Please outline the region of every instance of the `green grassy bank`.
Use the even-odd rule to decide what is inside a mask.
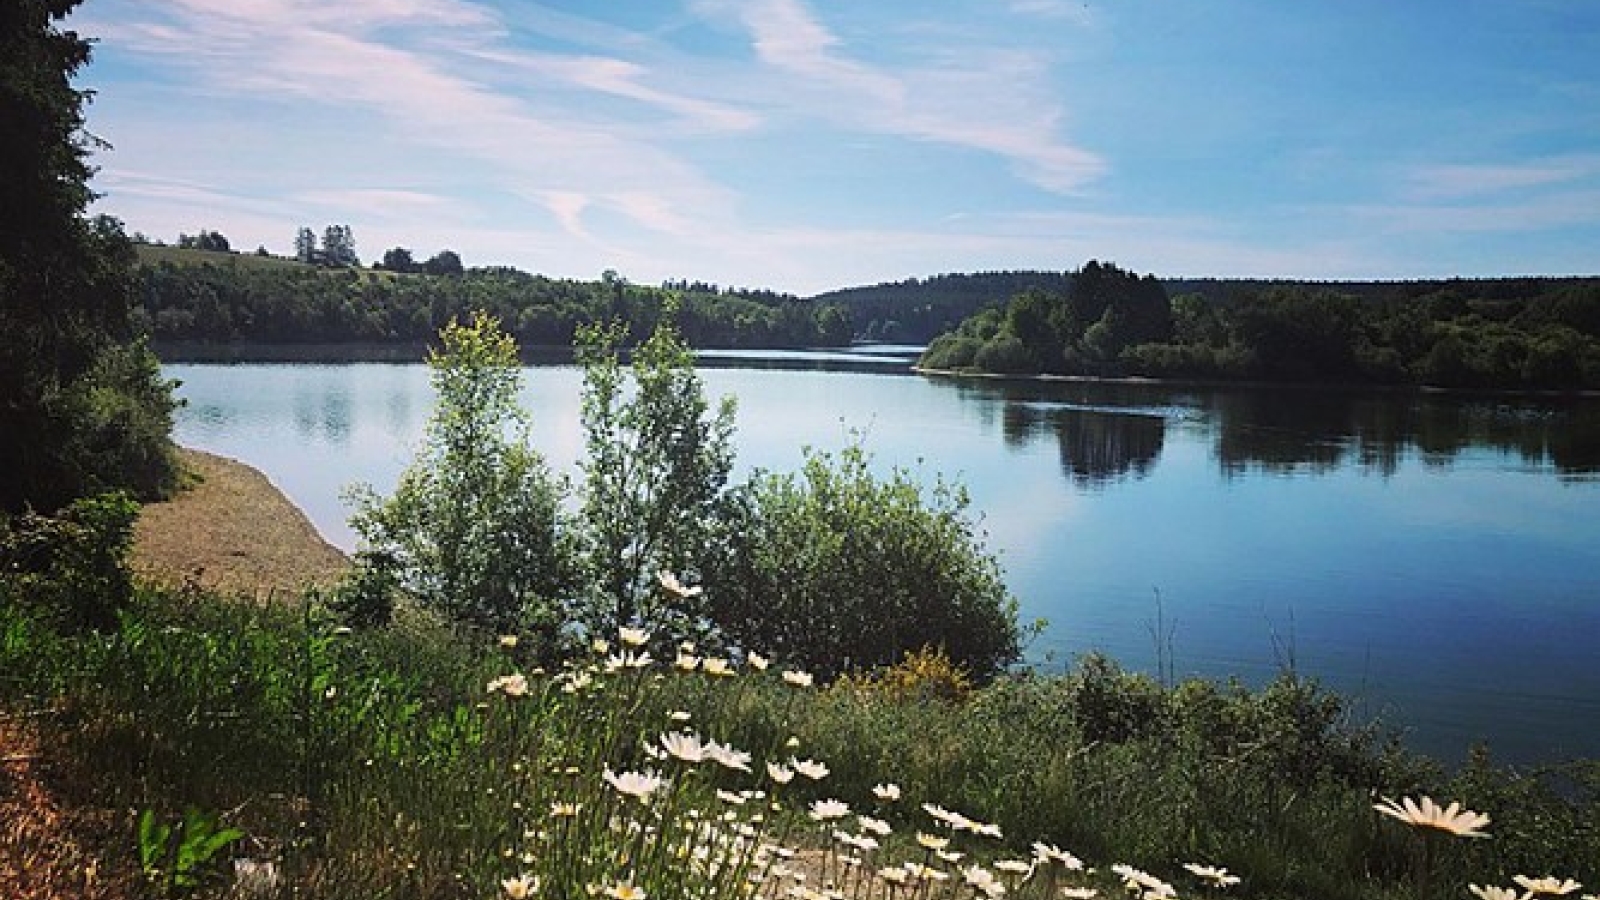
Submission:
[[[727,672],[679,648],[613,640],[601,651],[543,670],[497,636],[454,632],[414,614],[383,630],[348,631],[312,603],[264,605],[200,594],[142,589],[114,626],[95,633],[68,631],[6,581],[0,611],[0,718],[31,722],[55,759],[62,793],[103,809],[118,823],[102,853],[105,867],[136,872],[148,895],[218,896],[256,884],[264,897],[512,897],[537,877],[537,897],[844,897],[1060,896],[1064,887],[1125,896],[1115,864],[1132,865],[1191,897],[1217,893],[1183,865],[1223,866],[1243,879],[1226,893],[1246,897],[1392,898],[1468,896],[1466,886],[1553,874],[1600,886],[1600,766],[1588,762],[1524,773],[1497,768],[1479,756],[1452,774],[1350,721],[1341,698],[1287,676],[1259,691],[1195,681],[1167,688],[1095,656],[1058,675],[1020,675],[975,688],[935,655],[827,686],[805,686],[797,673],[730,659]],[[1408,827],[1373,811],[1378,797],[1424,794],[1489,815],[1486,841]],[[218,817],[191,825],[196,836],[236,827],[242,835],[201,860],[180,855],[186,809]],[[1094,871],[1071,869],[1049,850],[1061,847]]]

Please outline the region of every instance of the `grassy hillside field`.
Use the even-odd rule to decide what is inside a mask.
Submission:
[[[165,263],[181,266],[213,265],[251,269],[306,269],[311,267],[297,260],[275,256],[259,256],[253,253],[223,252],[147,244],[135,244],[140,264],[157,265]]]

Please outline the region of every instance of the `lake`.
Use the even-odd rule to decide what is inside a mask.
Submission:
[[[909,374],[905,347],[883,352],[725,352],[705,355],[701,371],[710,395],[738,398],[738,478],[753,468],[795,470],[804,446],[838,450],[859,431],[879,466],[945,473],[965,483],[1027,621],[1042,616],[1050,624],[1027,655],[1040,668],[1059,671],[1077,654],[1100,649],[1134,670],[1262,682],[1287,665],[1355,698],[1358,713],[1405,727],[1410,745],[1454,761],[1473,740],[1488,739],[1497,758],[1526,763],[1600,751],[1600,399],[1465,397],[1409,392],[949,379]],[[354,548],[340,491],[358,481],[389,491],[418,443],[433,400],[425,367],[418,364],[178,364],[164,370],[182,382],[178,442],[240,459],[262,470],[303,509],[333,544]],[[572,470],[583,443],[578,421],[580,373],[569,364],[528,367],[524,403],[532,415],[534,443],[557,468]]]

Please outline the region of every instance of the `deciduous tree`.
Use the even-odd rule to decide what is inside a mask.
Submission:
[[[339,267],[351,267],[359,265],[352,229],[347,225],[329,224],[324,230],[321,249],[322,261],[327,265]]]
[[[526,417],[520,406],[521,370],[515,344],[492,317],[479,312],[469,322],[448,324],[440,334],[442,348],[429,356],[431,378],[438,397],[419,456],[403,474],[392,497],[381,498],[367,486],[354,489],[350,496],[357,509],[351,523],[362,539],[363,561],[385,565],[407,592],[451,618],[502,632],[529,629],[552,638],[568,618],[563,603],[573,588],[573,569],[560,505],[568,490],[528,443]]]
[[[633,352],[631,370],[624,369],[617,355],[626,330],[621,324],[588,327],[579,335],[579,360],[584,369],[582,420],[586,438],[582,516],[586,565],[591,594],[583,618],[592,631],[608,632],[618,625],[639,622],[688,637],[709,627],[697,598],[662,591],[655,580],[658,572],[688,573],[700,570],[715,513],[732,465],[733,399],[724,397],[713,414],[688,348],[672,323],[676,311],[669,306],[652,335]]]
[[[458,254],[454,251],[446,249],[439,252],[425,262],[422,267],[423,271],[430,275],[449,276],[461,276],[464,270],[462,262]]]
[[[310,227],[301,227],[297,232],[295,240],[295,253],[298,260],[304,263],[314,263],[318,261],[318,254],[316,236]]]
[[[419,269],[410,250],[403,247],[394,247],[384,252],[379,268],[398,273],[413,273]]]

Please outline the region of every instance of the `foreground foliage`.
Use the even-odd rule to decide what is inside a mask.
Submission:
[[[1064,887],[1118,896],[1124,880],[1198,897],[1236,876],[1235,896],[1348,898],[1463,897],[1467,883],[1497,885],[1553,873],[1591,884],[1600,878],[1600,768],[1589,762],[1522,773],[1495,767],[1480,753],[1456,774],[1402,751],[1377,730],[1350,722],[1342,700],[1288,674],[1261,689],[1193,682],[1167,687],[1091,655],[1062,675],[1015,675],[975,688],[937,654],[826,687],[777,660],[719,657],[629,629],[550,670],[532,666],[522,641],[459,634],[404,607],[391,628],[349,632],[313,604],[264,606],[209,596],[141,592],[103,636],[66,632],[9,577],[0,582],[0,716],[34,721],[58,756],[62,792],[121,813],[120,840],[104,849],[105,870],[152,868],[151,893],[180,892],[171,866],[179,839],[160,839],[158,823],[198,822],[181,892],[210,897],[249,884],[263,896],[540,897],[854,897],[914,890],[932,897],[1059,897]],[[1422,795],[1460,800],[1489,840],[1457,841],[1438,824],[1394,822],[1373,808],[1376,798]],[[201,860],[197,851],[227,844],[235,859]]]
[[[996,559],[983,548],[982,538],[969,514],[965,490],[940,479],[927,491],[912,473],[897,469],[882,478],[873,473],[865,448],[855,443],[836,455],[810,450],[799,475],[758,473],[732,493],[719,522],[718,551],[705,575],[712,618],[735,644],[768,650],[824,676],[894,664],[920,647],[937,647],[986,681],[1020,656],[1022,632],[1017,626],[1017,602],[1006,589]]]
[[[734,399],[725,396],[713,411],[687,345],[669,316],[632,354],[631,365],[625,367],[619,357],[626,330],[620,323],[581,331],[577,358],[584,372],[581,417],[585,438],[580,542],[589,586],[575,617],[594,634],[608,634],[620,626],[644,623],[682,638],[710,638],[709,624],[697,591],[659,589],[657,573],[701,570],[718,508],[733,465]]]

